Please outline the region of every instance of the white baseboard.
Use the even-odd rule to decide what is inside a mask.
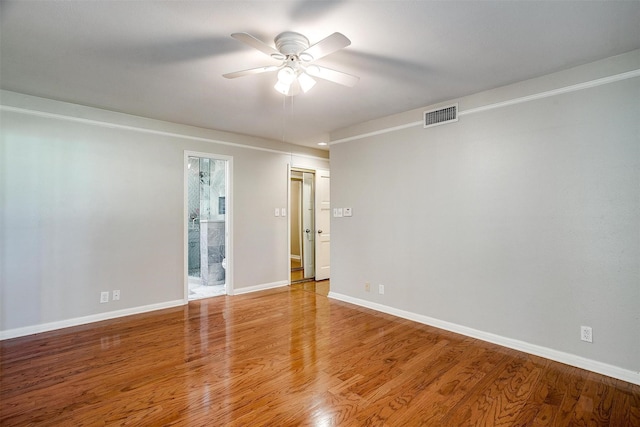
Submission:
[[[175,300],[166,302],[131,308],[107,312],[86,316],[74,318],[24,327],[0,331],[0,341],[13,338],[35,334],[75,326],[106,320],[137,314],[163,309],[184,305],[187,303],[183,300]]]
[[[168,308],[184,305],[188,302],[182,300],[175,300],[166,302],[102,313],[58,321],[0,331],[0,341],[39,333],[101,321],[137,314]],[[288,281],[279,281],[259,285],[234,289],[232,294],[237,295],[285,286],[289,285]]]
[[[329,292],[328,297],[406,319],[470,337],[545,358],[631,383],[640,385],[640,372],[633,371],[560,351],[478,330],[426,316],[402,310],[365,300],[334,292]]]
[[[238,288],[233,289],[233,295],[237,295],[254,292],[275,288],[289,285],[288,281],[279,281],[275,282],[246,287]]]

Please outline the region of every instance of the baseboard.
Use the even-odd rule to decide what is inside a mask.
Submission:
[[[635,384],[640,385],[640,372],[636,372],[568,353],[486,332],[403,310],[334,292],[329,292],[328,297],[395,316],[431,326],[513,349],[590,371]]]
[[[275,288],[289,285],[288,281],[279,281],[275,282],[246,287],[238,288],[233,289],[233,295],[237,295],[254,292]]]
[[[0,341],[59,329],[76,326],[137,314],[179,306],[186,304],[185,300],[176,300],[166,302],[148,305],[113,311],[59,321],[46,323],[30,326],[0,331]]]
[[[59,321],[0,331],[0,341],[54,330],[86,324],[137,314],[168,308],[179,306],[186,304],[185,300],[176,300],[167,302],[102,313]],[[288,281],[279,281],[259,285],[235,289],[233,294],[236,295],[280,287],[288,285]]]
[[[301,256],[299,255],[295,255],[291,254],[290,257],[291,260],[301,261]]]

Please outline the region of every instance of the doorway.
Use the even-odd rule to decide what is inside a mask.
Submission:
[[[289,232],[290,240],[290,283],[301,283],[309,281],[324,281],[329,279],[330,275],[330,172],[326,170],[311,170],[290,168],[290,227]]]
[[[187,298],[189,300],[212,297],[228,293],[228,265],[227,258],[229,238],[229,168],[230,158],[206,154],[185,152],[186,166],[186,242]]]
[[[315,187],[314,183],[315,174],[311,171],[292,169],[290,181],[291,195],[290,221],[291,251],[290,255],[291,275],[291,283],[296,283],[315,280],[315,216],[314,211]]]

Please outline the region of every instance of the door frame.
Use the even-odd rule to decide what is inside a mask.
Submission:
[[[212,153],[184,150],[183,167],[183,276],[183,299],[185,304],[189,302],[188,295],[188,210],[188,157],[196,157],[227,161],[227,165],[225,178],[226,182],[225,207],[225,256],[226,260],[225,279],[225,289],[227,295],[234,295],[233,278],[233,205],[233,156],[223,155]]]
[[[291,278],[291,215],[290,215],[292,207],[291,200],[291,183],[292,169],[298,171],[313,173],[314,175],[314,193],[318,171],[330,171],[330,168],[324,167],[320,167],[296,166],[289,163],[287,165],[287,207],[289,214],[287,220],[287,254],[286,258],[287,266],[288,281],[289,287],[292,283]],[[315,194],[314,197],[314,245],[317,238],[316,207]],[[315,258],[318,255],[314,253],[314,269],[317,273],[317,268]],[[317,249],[313,249],[315,253]]]

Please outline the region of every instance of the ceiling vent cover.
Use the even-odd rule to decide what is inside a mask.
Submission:
[[[458,104],[454,104],[452,105],[424,112],[424,128],[426,128],[442,124],[458,121],[457,111],[458,107]]]

